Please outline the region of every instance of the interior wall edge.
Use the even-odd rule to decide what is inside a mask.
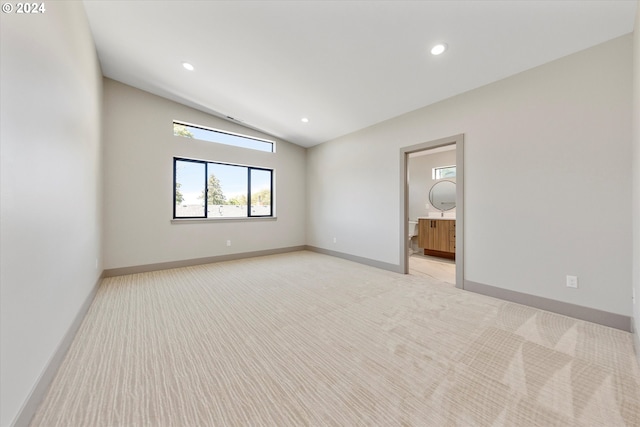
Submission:
[[[92,289],[80,308],[69,328],[34,385],[29,395],[11,425],[14,427],[28,427],[39,406],[45,398],[46,394],[58,371],[90,307],[94,300],[101,282],[104,277],[104,270],[94,284]]]
[[[604,311],[551,299],[528,294],[471,281],[465,279],[464,286],[464,290],[528,306],[581,320],[587,321],[610,327],[628,332],[632,332],[633,317]]]

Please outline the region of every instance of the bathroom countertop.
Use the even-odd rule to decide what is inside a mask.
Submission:
[[[456,218],[455,217],[445,216],[443,217],[439,215],[435,216],[421,216],[417,217],[418,221],[420,219],[429,219],[448,220],[456,220]]]

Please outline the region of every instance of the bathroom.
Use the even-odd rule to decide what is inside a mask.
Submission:
[[[428,277],[439,283],[451,286],[455,286],[455,228],[456,218],[455,195],[456,171],[456,144],[411,153],[408,158],[408,205],[409,231],[408,240],[409,274]],[[434,232],[442,243],[436,242],[434,247]]]

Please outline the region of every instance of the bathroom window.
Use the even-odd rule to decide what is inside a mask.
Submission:
[[[173,193],[174,219],[201,218],[236,218],[273,217],[273,169],[180,158],[174,158],[174,186]]]
[[[432,179],[437,180],[441,179],[454,178],[456,177],[456,164],[451,166],[438,167],[432,169]]]
[[[269,140],[252,137],[197,125],[189,124],[184,122],[174,121],[173,123],[174,135],[183,137],[190,138],[251,149],[268,152],[275,152],[275,142]]]

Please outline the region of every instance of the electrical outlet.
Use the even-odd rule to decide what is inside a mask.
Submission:
[[[566,278],[566,286],[572,288],[578,288],[578,277],[576,276],[567,275]]]
[[[231,240],[227,240],[226,244],[227,246],[231,246]]]
[[[337,238],[335,237],[333,237],[333,242],[334,244],[337,243]]]

